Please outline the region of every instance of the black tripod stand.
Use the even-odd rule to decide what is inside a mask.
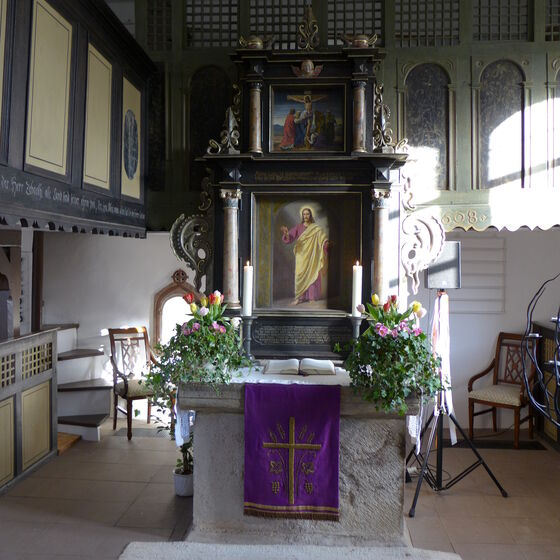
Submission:
[[[442,402],[442,396],[440,391],[437,400],[437,404],[421,432],[421,438],[431,425],[431,429],[425,455],[420,452],[416,454],[414,447],[408,455],[406,461],[407,467],[413,454],[416,462],[422,465],[413,501],[409,513],[409,517],[414,517],[421,486],[424,479],[434,491],[438,492],[450,488],[465,477],[479,466],[483,466],[501,493],[503,497],[507,497],[507,493],[500,484],[469,438],[468,438],[452,413],[450,413]],[[444,414],[448,416],[469,446],[477,458],[475,462],[451,479],[444,486],[442,481],[443,465],[443,420]],[[429,455],[432,449],[436,432],[437,436],[436,464],[435,471],[428,464]],[[407,471],[407,483],[409,480],[409,476]]]

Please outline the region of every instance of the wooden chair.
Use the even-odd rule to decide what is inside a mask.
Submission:
[[[469,424],[469,437],[473,440],[473,427],[474,417],[481,414],[492,412],[493,431],[497,432],[496,412],[497,408],[513,409],[514,413],[514,448],[519,449],[519,432],[520,424],[529,420],[529,436],[533,438],[533,417],[531,405],[528,409],[528,415],[521,420],[520,416],[521,408],[528,404],[528,400],[523,379],[521,339],[523,335],[512,333],[500,332],[497,341],[495,357],[486,369],[470,378],[468,382]],[[473,389],[473,383],[492,372],[492,384],[478,389]],[[475,404],[487,405],[491,407],[474,413]],[[531,384],[535,371],[532,365],[529,374],[529,381]]]
[[[127,416],[127,436],[129,441],[132,436],[133,401],[148,398],[147,423],[150,423],[151,411],[151,403],[150,398],[152,394],[141,380],[142,374],[148,370],[151,364],[156,362],[155,358],[149,343],[146,327],[133,327],[131,328],[110,328],[109,333],[111,352],[111,361],[113,369],[114,392],[113,419],[113,429],[116,430],[117,414],[118,410]],[[117,404],[119,397],[126,401],[126,410]]]

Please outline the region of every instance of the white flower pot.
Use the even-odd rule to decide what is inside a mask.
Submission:
[[[173,472],[174,478],[175,491],[176,495],[185,497],[193,495],[193,474],[180,474]]]

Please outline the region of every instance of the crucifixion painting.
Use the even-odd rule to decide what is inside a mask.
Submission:
[[[276,88],[272,89],[271,142],[271,150],[281,152],[304,151],[343,151],[345,146],[344,129],[344,90],[338,87],[328,88],[301,89],[294,87]]]

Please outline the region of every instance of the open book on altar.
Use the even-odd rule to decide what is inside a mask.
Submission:
[[[334,363],[330,360],[322,360],[307,358],[301,360],[295,359],[288,359],[268,360],[263,370],[263,374],[306,375],[336,375]]]

